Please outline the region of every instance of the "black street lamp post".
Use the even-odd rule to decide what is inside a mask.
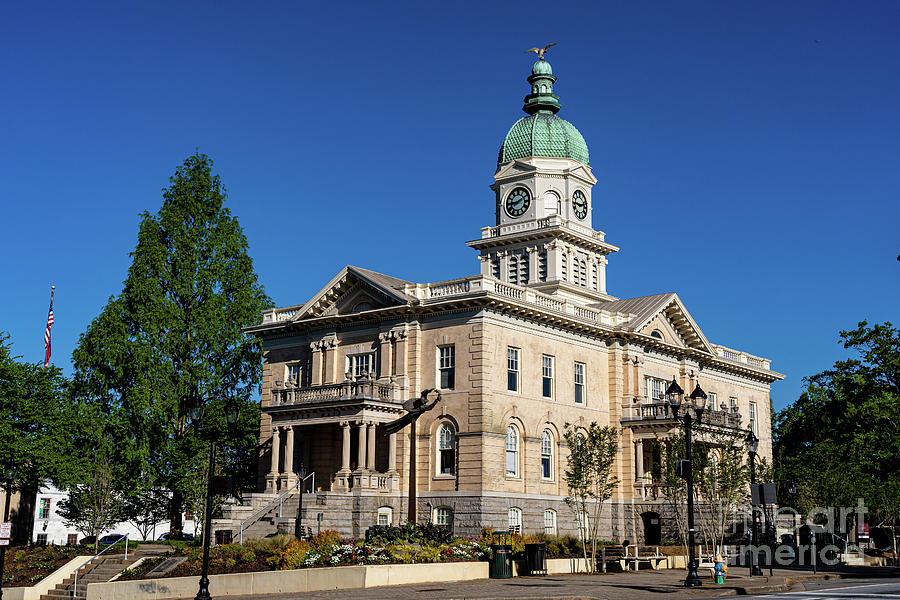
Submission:
[[[213,486],[212,484],[215,470],[216,448],[216,434],[210,433],[209,467],[205,503],[205,513],[203,535],[202,573],[199,582],[199,590],[194,600],[210,600],[208,571],[212,521]],[[227,423],[230,429],[237,423],[239,416],[239,406],[234,399],[229,397],[225,404],[225,414]],[[196,426],[202,421],[205,409],[205,402],[199,398],[190,406],[189,415]]]
[[[9,465],[3,474],[3,480],[5,484],[5,499],[2,523],[8,522],[9,517],[12,489],[12,484],[15,479],[15,468]],[[5,562],[6,544],[0,547],[0,600],[3,595],[2,583],[5,566]]]
[[[757,539],[757,515],[751,493],[751,528],[749,538],[750,542],[749,546],[750,558],[750,576],[762,576],[762,572],[759,566],[755,551],[753,546],[754,542],[759,543]],[[756,489],[756,482],[755,463],[759,444],[759,440],[752,430],[750,430],[746,439],[748,443],[748,452],[750,467],[750,480],[751,490]]]
[[[692,435],[692,427],[695,414],[698,425],[701,421],[705,407],[707,395],[701,388],[698,383],[689,397],[691,404],[684,406],[683,419],[685,430],[687,468],[685,473],[687,488],[687,508],[689,559],[687,576],[683,584],[687,587],[697,587],[703,585],[697,572],[698,566],[695,551],[695,536],[693,490]],[[674,378],[665,393],[676,419],[678,418],[682,403],[684,392]]]

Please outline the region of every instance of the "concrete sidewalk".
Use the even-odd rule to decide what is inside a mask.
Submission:
[[[850,576],[884,577],[897,576],[897,570],[868,568],[864,571],[832,572],[814,574],[810,571],[775,569],[772,576],[750,577],[733,567],[724,585],[715,585],[709,577],[701,575],[703,587],[687,589],[682,585],[686,573],[683,569],[631,572],[597,575],[562,575],[480,580],[460,582],[428,583],[374,588],[232,597],[232,600],[294,600],[315,598],[324,600],[350,598],[357,600],[457,600],[465,599],[496,600],[551,598],[558,600],[593,600],[623,598],[630,600],[646,600],[663,596],[670,598],[710,598],[783,592],[802,582],[827,580]]]

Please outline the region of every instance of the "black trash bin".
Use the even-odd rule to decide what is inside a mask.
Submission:
[[[531,543],[525,545],[525,575],[547,575],[546,550],[546,543]]]
[[[215,545],[232,544],[232,536],[233,534],[231,530],[215,530]]]

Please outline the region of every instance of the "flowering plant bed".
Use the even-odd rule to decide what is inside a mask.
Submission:
[[[3,587],[18,587],[31,586],[43,579],[72,559],[78,556],[89,556],[94,554],[92,547],[74,545],[70,546],[32,546],[7,548],[2,583]]]
[[[299,541],[286,534],[260,540],[250,540],[242,544],[217,545],[210,549],[210,574],[234,573],[351,565],[363,565],[474,561],[487,559],[490,551],[474,540],[453,539],[448,542],[437,542],[425,539],[416,542],[402,541],[386,544],[356,540],[341,540],[336,532],[326,530],[309,541]],[[120,580],[141,579],[164,559],[176,556],[185,556],[189,559],[167,573],[164,577],[175,577],[199,575],[202,568],[202,547],[183,547],[141,563],[134,570],[124,570]]]

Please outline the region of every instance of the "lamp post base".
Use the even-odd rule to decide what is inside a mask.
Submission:
[[[688,573],[686,578],[684,582],[685,587],[698,587],[702,586],[702,582],[699,577],[696,563],[692,561],[688,566]]]

